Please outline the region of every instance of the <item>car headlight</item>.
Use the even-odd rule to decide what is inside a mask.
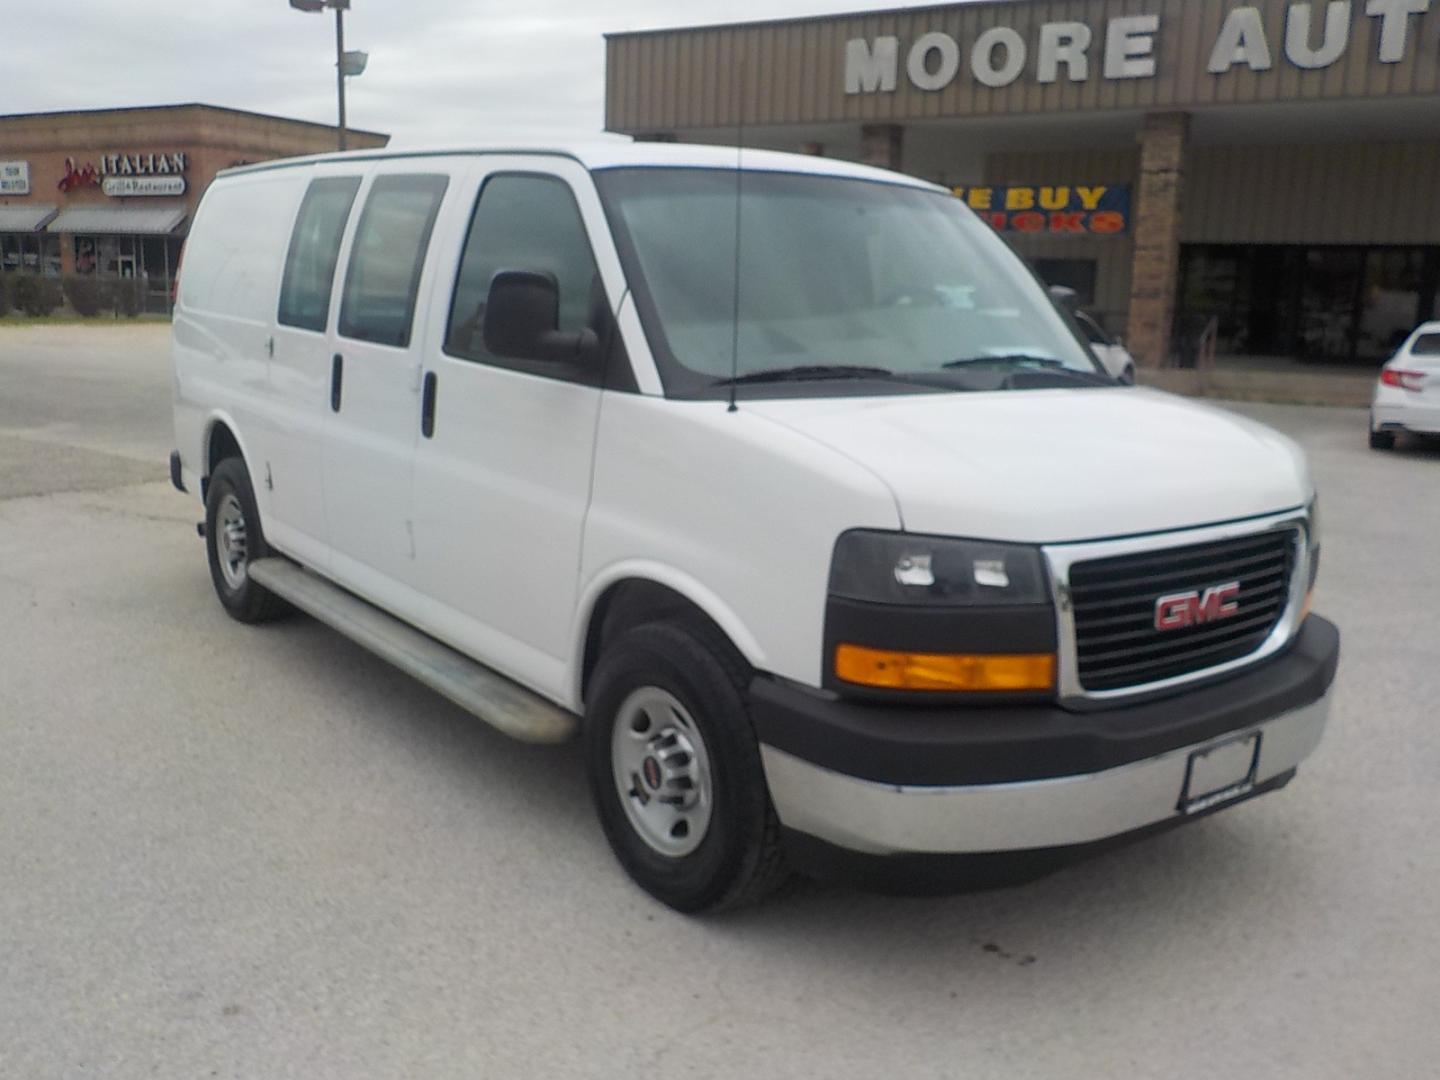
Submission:
[[[936,606],[986,606],[1016,604],[1045,604],[1050,602],[1040,551],[1035,547],[877,531],[851,531],[840,536],[834,551],[830,579],[830,595],[869,603]]]
[[[831,567],[826,639],[833,685],[840,690],[1010,694],[1051,693],[1056,682],[1055,623],[1041,551],[1028,546],[874,531],[852,531],[839,537]]]

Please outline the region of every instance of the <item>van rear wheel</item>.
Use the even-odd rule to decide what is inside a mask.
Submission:
[[[206,546],[212,580],[217,596],[229,615],[243,623],[258,623],[275,619],[289,611],[285,602],[252,580],[248,574],[249,563],[271,554],[264,537],[249,475],[243,461],[234,457],[223,460],[214,470],[208,482],[206,504]]]
[[[679,911],[690,913],[736,907],[759,900],[788,877],[745,697],[749,671],[726,649],[675,623],[654,623],[629,630],[606,649],[595,672],[586,712],[585,752],[593,799],[608,841],[625,870],[647,892]]]

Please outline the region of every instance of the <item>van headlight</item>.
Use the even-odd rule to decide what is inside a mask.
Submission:
[[[837,689],[945,693],[1032,694],[1052,692],[1056,681],[1054,616],[1042,556],[1036,547],[876,531],[852,531],[839,537],[831,565],[826,635],[831,676]]]
[[[829,590],[831,595],[864,602],[901,605],[960,606],[1019,604],[1045,604],[1050,602],[1041,553],[1035,547],[887,532],[858,530],[845,533],[838,539],[832,561]]]

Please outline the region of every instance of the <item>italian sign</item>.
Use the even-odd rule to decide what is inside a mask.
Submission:
[[[0,195],[28,195],[30,190],[29,162],[17,161],[5,161],[0,163]]]
[[[107,196],[118,197],[143,196],[166,196],[183,195],[186,190],[186,181],[184,177],[171,176],[167,177],[107,177],[102,182],[102,190]]]
[[[64,175],[57,186],[63,194],[86,187],[101,187],[105,194],[113,196],[164,195],[183,194],[187,187],[182,174],[188,170],[188,155],[182,151],[177,153],[108,154],[101,157],[98,164],[92,163],[79,164],[74,158],[67,158]]]
[[[1055,235],[1112,235],[1126,232],[1129,228],[1131,193],[1130,185],[989,185],[953,188],[954,193],[997,231]]]

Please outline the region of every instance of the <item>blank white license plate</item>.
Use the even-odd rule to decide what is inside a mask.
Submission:
[[[1243,795],[1253,788],[1258,761],[1261,736],[1256,732],[1192,753],[1189,760],[1179,808],[1183,813],[1192,814]]]

